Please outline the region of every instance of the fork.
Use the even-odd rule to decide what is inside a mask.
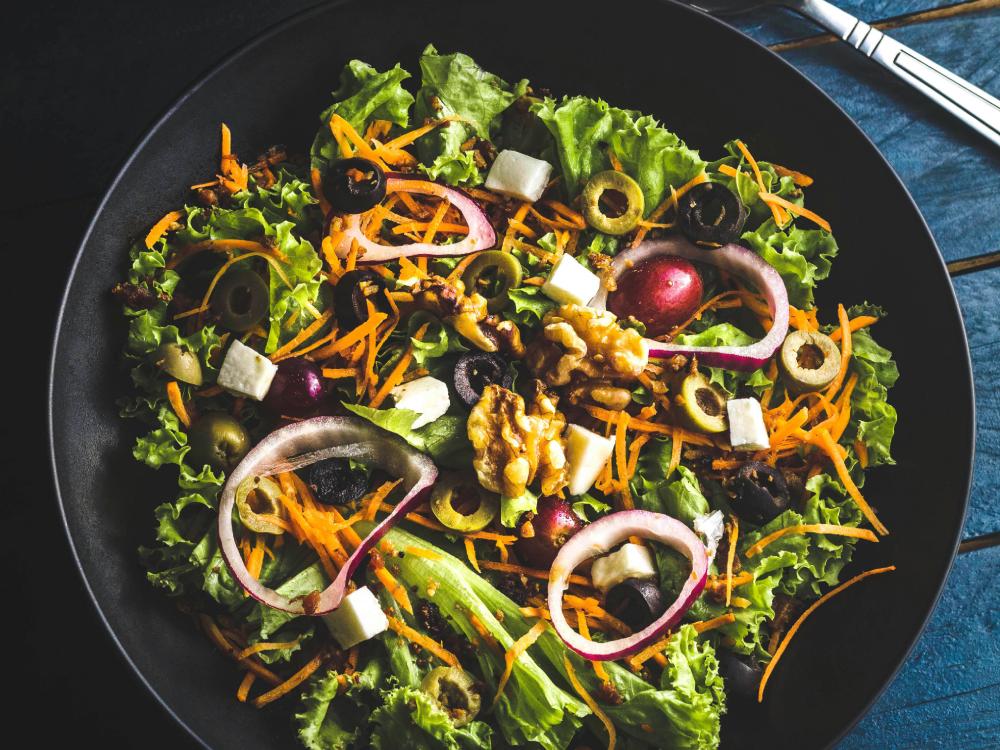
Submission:
[[[1000,146],[1000,100],[966,81],[875,28],[824,0],[681,0],[706,13],[722,15],[733,14],[763,6],[777,5],[786,7],[813,20],[866,56],[876,61],[914,88],[921,92],[988,139],[995,145]]]

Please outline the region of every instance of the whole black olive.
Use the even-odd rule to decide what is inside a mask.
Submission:
[[[352,214],[361,213],[370,209],[382,201],[386,194],[386,175],[378,165],[366,159],[355,157],[340,160],[332,164],[327,170],[322,179],[322,186],[324,195],[335,211]]]
[[[479,400],[486,386],[493,384],[499,385],[505,388],[510,388],[513,382],[513,377],[509,372],[508,363],[496,353],[473,351],[463,355],[456,361],[453,380],[456,392],[462,401],[469,407],[474,407]]]
[[[331,458],[310,464],[305,470],[305,482],[313,492],[319,502],[329,505],[346,505],[361,498],[370,490],[371,476],[362,470],[351,467],[349,459]]]
[[[338,282],[334,290],[334,311],[337,322],[342,331],[349,331],[367,320],[368,314],[366,301],[370,301],[377,309],[384,296],[386,285],[382,277],[370,270],[360,269],[345,273]]]
[[[739,468],[734,484],[737,494],[732,503],[734,511],[742,518],[756,524],[764,524],[775,518],[789,507],[790,497],[786,480],[779,470],[764,463],[756,461],[748,461]]]
[[[665,604],[658,585],[653,581],[634,579],[627,579],[608,591],[605,602],[605,609],[635,631],[645,628],[665,612]]]
[[[261,276],[251,269],[246,267],[233,269],[225,273],[213,291],[210,303],[212,309],[219,317],[220,324],[228,330],[239,333],[248,331],[263,320],[269,309],[269,294],[268,285]]]
[[[762,674],[762,668],[754,661],[748,661],[748,657],[744,657],[724,648],[720,648],[715,652],[719,662],[719,671],[725,682],[726,694],[748,699],[756,699],[759,685]]]
[[[692,188],[680,198],[678,208],[678,222],[680,230],[690,239],[695,242],[723,245],[733,242],[741,235],[748,213],[740,198],[735,193],[719,183],[706,182],[699,184]]]

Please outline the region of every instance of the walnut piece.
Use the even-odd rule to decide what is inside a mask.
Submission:
[[[461,279],[451,283],[442,277],[433,275],[419,281],[413,292],[416,306],[435,314],[462,336],[481,350],[488,352],[503,351],[514,358],[521,358],[525,352],[517,326],[512,321],[504,321],[497,316],[488,314],[486,299],[477,292],[466,295]]]
[[[548,495],[556,493],[568,483],[568,471],[562,434],[566,424],[565,416],[556,409],[556,399],[539,387],[527,413],[524,399],[516,393],[497,385],[488,385],[470,414],[467,424],[468,435],[475,452],[473,464],[481,485],[488,490],[509,497],[519,497],[535,479],[539,479],[542,493]]]
[[[575,373],[585,378],[618,381],[633,381],[642,373],[648,362],[648,348],[641,335],[634,329],[623,329],[613,313],[573,304],[565,304],[547,313],[543,319],[543,333],[529,348],[526,355],[527,363],[534,373],[550,385],[567,385]]]

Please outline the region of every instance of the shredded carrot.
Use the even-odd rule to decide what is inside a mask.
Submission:
[[[188,428],[193,424],[183,400],[179,385],[176,380],[170,380],[166,386],[166,394],[171,407],[184,427]]]
[[[545,631],[548,626],[544,620],[539,620],[530,629],[507,649],[504,656],[505,662],[505,668],[498,684],[492,706],[496,706],[502,695],[505,687],[511,676],[515,664],[518,658],[527,651]]]
[[[145,239],[145,246],[150,250],[155,244],[172,225],[182,219],[184,215],[181,211],[173,211],[168,213],[157,222],[149,231]]]
[[[878,317],[862,315],[850,320],[849,325],[850,332],[854,332],[872,325],[880,321]],[[843,336],[843,330],[840,327],[829,334],[830,338],[835,341],[840,341]]]
[[[592,640],[585,613],[583,610],[576,610],[577,616],[578,630],[581,636],[588,640]],[[605,682],[609,682],[609,676],[601,661],[593,661],[591,663],[597,678]]]
[[[807,187],[813,184],[814,180],[809,176],[802,173],[777,164],[772,163],[771,166],[779,176],[784,176],[791,177],[794,183],[801,187]]]
[[[331,212],[331,206],[325,196],[322,186],[322,179],[320,170],[316,168],[312,168],[310,172],[310,177],[313,190],[319,202],[320,209],[325,217]]]
[[[836,444],[827,430],[820,428],[815,442],[825,452],[832,462],[841,481],[864,515],[880,535],[886,535],[890,532],[879,519],[866,501],[849,474],[843,458]]]
[[[794,432],[802,427],[809,420],[809,410],[803,407],[790,419],[783,424],[770,435],[770,445],[772,450],[776,450],[779,445]]]
[[[839,390],[846,376],[849,366],[852,353],[852,342],[850,324],[844,305],[838,304],[838,318],[840,323],[841,337],[841,361],[839,370],[837,375],[824,393],[828,398],[832,399]]]
[[[323,368],[322,373],[323,377],[334,380],[354,377],[356,374],[356,370],[352,368]]]
[[[440,203],[436,211],[428,225],[428,227],[423,237],[423,243],[428,244],[432,244],[446,213],[451,203],[445,200]]]
[[[449,284],[454,284],[463,274],[465,270],[481,253],[476,252],[468,254],[457,263],[455,267],[447,277],[446,280]],[[470,289],[466,289],[466,294],[471,294],[474,290]]]
[[[694,433],[673,425],[659,424],[631,417],[628,422],[628,429],[638,431],[671,435],[677,434],[681,436],[684,442],[704,446],[716,446],[715,442],[710,438],[704,435]],[[618,412],[591,405],[584,405],[583,409],[596,418],[613,424],[618,418]]]
[[[762,200],[764,195],[771,195],[767,191],[759,165],[743,142],[740,140],[736,140],[736,144],[743,156],[750,165],[759,189],[759,194]],[[779,227],[787,223],[788,218],[778,205],[767,204],[772,212],[775,222]]]
[[[370,408],[379,408],[392,389],[401,383],[413,357],[413,347],[411,343],[406,350],[369,403]],[[429,327],[430,323],[425,323],[415,332],[413,339],[420,341],[425,334]]]
[[[318,358],[327,359],[349,348],[362,340],[372,332],[383,322],[388,318],[387,314],[382,312],[376,312],[343,337],[339,339],[330,346],[323,349],[321,353],[313,354]]]
[[[464,538],[464,545],[468,560],[477,573],[481,573],[482,572],[478,561],[473,539],[468,538]]]
[[[561,216],[567,219],[578,229],[585,229],[587,225],[583,215],[560,202],[556,200],[545,200],[543,202]]]
[[[739,297],[740,292],[735,290],[730,290],[719,294],[711,298],[703,304],[686,320],[672,329],[671,335],[674,336],[686,329],[692,322],[699,320],[705,312],[718,306],[720,302],[723,302],[733,297]]]
[[[499,572],[515,574],[542,580],[548,580],[550,572],[537,569],[530,568],[519,565],[484,560],[479,563],[482,568]],[[589,579],[579,575],[571,574],[569,577],[569,583],[590,588],[592,585]]]
[[[318,318],[303,329],[285,344],[277,349],[268,356],[273,361],[280,359],[286,354],[293,351],[295,348],[315,334],[320,328],[332,318],[333,313],[333,309],[329,309],[324,312]]]
[[[736,618],[734,613],[729,612],[706,621],[699,621],[691,624],[699,634],[711,630],[715,629],[734,622]]]
[[[399,479],[393,482],[385,482],[376,490],[370,494],[368,499],[362,499],[362,505],[365,509],[363,515],[365,519],[371,521],[375,520],[380,505],[396,486],[397,487],[403,479]]]
[[[731,577],[726,575],[718,576],[709,576],[705,586],[714,591],[724,588],[728,580],[732,580],[732,587],[735,588],[750,582],[753,580],[753,575],[746,571],[744,571]]]
[[[678,467],[680,463],[683,440],[680,429],[673,429],[671,439],[671,453],[670,462],[667,469],[666,476],[669,477]]]
[[[286,695],[292,691],[312,675],[322,665],[326,658],[324,652],[319,652],[309,662],[287,680],[280,685],[254,699],[253,704],[256,708],[260,708]]]
[[[859,439],[854,441],[853,445],[860,464],[863,469],[868,467],[869,463],[869,457],[867,445]]]
[[[743,597],[733,595],[731,598],[731,606],[735,608],[744,609],[749,607],[753,604],[750,600]]]
[[[395,150],[401,149],[412,144],[418,139],[436,128],[453,121],[459,121],[464,119],[458,116],[447,116],[440,119],[434,120],[399,136],[383,145],[385,148]]]
[[[626,432],[629,419],[627,412],[623,411],[618,415],[617,429],[615,441],[615,457],[619,483],[619,489],[623,506],[627,510],[633,510],[634,506],[629,487],[629,478],[627,473]]]
[[[251,688],[256,679],[256,675],[251,671],[246,671],[237,691],[237,700],[240,702],[246,702]]]
[[[650,223],[655,222],[669,210],[677,207],[679,199],[697,184],[708,181],[708,176],[703,172],[690,180],[679,188],[675,189],[671,185],[670,195],[663,201],[646,217],[646,221]],[[640,226],[635,238],[632,242],[630,246],[635,247],[642,242],[648,232],[648,227]]]
[[[762,538],[745,551],[744,555],[749,558],[757,555],[770,544],[788,534],[796,534],[813,533],[844,536],[862,539],[872,542],[878,542],[877,536],[868,529],[830,524],[821,523],[819,524],[803,524],[784,527]]]
[[[568,655],[564,655],[563,660],[568,679],[576,692],[604,726],[608,734],[608,743],[607,750],[614,750],[616,743],[616,732],[614,724],[604,711],[600,707],[592,696],[586,690],[576,675]]]
[[[238,662],[243,666],[253,672],[259,677],[273,685],[279,685],[282,681],[280,677],[257,662],[250,659],[236,659],[239,651],[222,632],[215,621],[205,613],[199,616],[199,621],[206,634],[221,651]]]
[[[653,643],[627,659],[628,664],[634,671],[638,671],[642,668],[643,664],[651,658],[660,653],[669,646],[671,635],[667,635],[666,637]]]
[[[767,665],[761,679],[758,690],[758,702],[762,702],[765,688],[770,676],[791,640],[802,624],[812,613],[824,603],[854,584],[868,577],[888,572],[894,571],[897,566],[891,565],[884,567],[869,570],[855,576],[844,583],[827,592],[805,610],[791,626]]]
[[[736,516],[731,516],[730,521],[731,521],[728,544],[726,567],[726,577],[725,600],[726,606],[729,606],[731,600],[733,575],[733,567],[735,559],[736,547],[739,531],[738,520]]]
[[[379,566],[373,566],[374,572],[376,577],[405,612],[413,615],[413,608],[406,589],[398,581],[387,568]]]
[[[639,458],[642,449],[649,440],[650,436],[646,434],[639,434],[634,437],[629,448],[629,455],[627,467],[627,474],[629,478],[633,477],[636,471]]]
[[[791,213],[809,219],[828,232],[832,231],[830,223],[814,212],[791,202],[780,196],[762,190],[759,194],[760,198],[774,209],[778,207],[782,207]]]
[[[238,653],[236,659],[241,660],[265,651],[278,650],[293,648],[299,644],[299,640],[285,642],[260,642],[247,647]]]
[[[390,628],[411,642],[427,651],[449,666],[456,667],[460,666],[458,658],[433,639],[409,626],[397,618],[389,616],[388,620]]]
[[[259,580],[262,570],[266,546],[264,542],[263,535],[257,534],[257,538],[246,565],[248,573],[255,579]]]

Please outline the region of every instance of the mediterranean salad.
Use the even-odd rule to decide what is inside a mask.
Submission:
[[[736,139],[703,156],[651,115],[498,77],[464,55],[426,47],[416,82],[402,66],[379,70],[357,59],[346,64],[312,145],[237,154],[229,126],[221,125],[221,159],[187,197],[132,245],[127,277],[112,289],[129,323],[124,355],[134,389],[120,400],[121,414],[149,425],[131,450],[138,461],[177,477],[177,493],[153,509],[155,537],[139,551],[149,582],[170,597],[233,666],[235,700],[283,714],[306,748],[716,748],[727,701],[764,701],[775,671],[796,669],[785,648],[816,609],[848,586],[894,567],[850,571],[853,549],[889,533],[863,489],[867,470],[889,464],[896,413],[886,397],[898,374],[891,355],[870,333],[885,311],[864,301],[816,309],[814,287],[828,276],[839,249],[826,219],[804,204],[811,178]]]

